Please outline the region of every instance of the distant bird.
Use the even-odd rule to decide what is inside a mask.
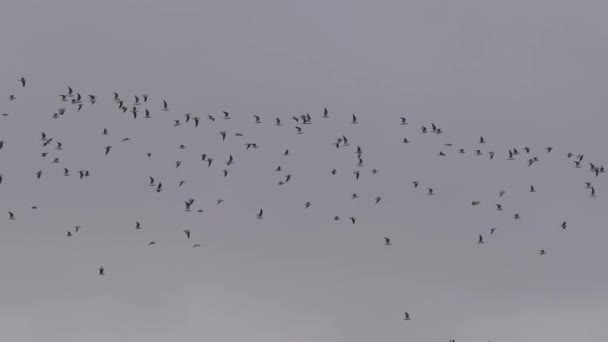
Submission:
[[[407,125],[408,123],[406,122],[406,118],[404,117],[400,117],[401,121],[401,125]]]
[[[164,100],[163,101],[163,109],[161,110],[166,111],[168,111],[169,110],[167,102]]]
[[[482,235],[479,235],[477,243],[479,244],[483,244],[484,242]]]
[[[427,194],[429,195],[433,195],[434,194],[434,190],[431,188],[426,189],[428,190]]]
[[[561,228],[565,230],[567,226],[567,225],[566,221],[563,221],[562,225],[561,223]]]
[[[136,221],[136,224],[135,229],[142,229],[140,222]]]
[[[306,202],[305,205],[305,209],[309,208],[311,206],[311,202]]]
[[[257,219],[262,219],[263,217],[263,209],[260,209],[257,215]]]
[[[531,185],[530,188],[529,192],[536,192],[536,191],[533,185]]]
[[[190,208],[192,204],[193,204],[195,200],[193,199],[189,199],[185,201],[185,205],[186,207],[185,211],[188,212],[192,211],[190,209]]]
[[[105,147],[105,155],[107,156],[109,154],[110,150],[112,147],[113,146],[109,146],[109,145]]]
[[[381,200],[382,198],[378,196],[375,198],[375,204],[378,204]]]
[[[105,275],[105,270],[103,266],[101,266],[98,268],[99,274],[100,275]]]
[[[329,117],[327,108],[324,108],[323,118],[327,118]]]
[[[25,87],[26,83],[26,79],[23,77],[22,76],[19,80],[20,83],[21,81],[22,87]]]
[[[156,242],[154,241],[150,241],[148,244],[148,246],[151,246],[156,244]]]
[[[357,118],[354,113],[353,115],[352,113],[352,122],[350,123],[355,124],[356,124],[358,123]]]
[[[405,312],[404,315],[404,320],[408,321],[411,320],[410,316],[408,312]]]
[[[348,218],[351,220],[352,224],[355,224],[356,220],[356,219],[357,218],[353,217]]]
[[[590,193],[589,197],[596,197],[595,190],[593,186],[589,189],[591,189],[591,193]]]
[[[194,248],[202,247],[201,246],[201,245],[197,243],[198,244],[194,244],[193,247]]]
[[[9,211],[8,213],[9,215],[9,220],[14,220],[15,218],[15,217],[14,213]]]
[[[260,116],[257,115],[253,115],[255,119],[255,123],[257,124],[261,123],[261,119]]]
[[[546,251],[543,249],[541,249],[539,254],[541,255],[541,256],[546,254]]]
[[[387,237],[384,237],[385,241],[385,245],[388,246],[392,245],[391,244],[391,240]]]
[[[191,233],[191,231],[186,229],[185,231],[184,229],[185,236],[186,234],[187,239],[190,239]]]
[[[491,235],[495,232],[496,228],[491,228],[490,231],[490,235]]]

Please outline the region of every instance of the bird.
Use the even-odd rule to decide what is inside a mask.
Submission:
[[[357,118],[355,114],[352,114],[352,122],[350,123],[355,124],[357,124],[358,123]]]
[[[562,225],[561,223],[561,228],[565,230],[567,226],[567,225],[566,221],[563,221]]]
[[[21,81],[22,87],[25,87],[26,83],[26,79],[23,77],[22,76],[19,80],[20,83]]]
[[[109,153],[112,147],[112,146],[109,145],[105,147],[105,155],[107,156]]]
[[[167,104],[166,100],[163,100],[163,109],[161,110],[166,111],[170,110],[169,109],[168,106],[168,102]]]
[[[186,234],[187,239],[190,239],[191,233],[191,231],[187,229],[185,231],[184,229],[185,236]]]
[[[401,125],[407,125],[408,123],[406,122],[406,118],[404,117],[400,117],[401,121]]]
[[[478,238],[478,239],[477,243],[479,244],[483,244],[484,242],[482,235],[480,234]]]
[[[9,220],[14,220],[15,218],[15,217],[14,213],[9,211],[8,213],[9,215]]]
[[[411,320],[410,315],[408,312],[405,312],[404,315],[404,320],[408,321]]]
[[[384,237],[385,243],[386,247],[387,246],[391,245],[391,241],[388,237]]]
[[[262,219],[263,217],[263,209],[260,209],[257,215],[257,219]]]
[[[105,270],[103,266],[100,266],[98,269],[99,275],[105,275]]]
[[[193,204],[195,200],[193,199],[189,199],[185,201],[185,205],[186,207],[185,211],[188,212],[192,211],[190,209],[190,208],[192,204]]]
[[[136,221],[136,224],[135,229],[142,229],[140,222]]]
[[[541,255],[541,256],[546,254],[546,251],[543,249],[541,249],[539,254]]]

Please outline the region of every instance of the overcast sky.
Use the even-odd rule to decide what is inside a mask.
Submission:
[[[595,179],[587,163],[606,164],[608,26],[606,1],[522,0],[300,1],[152,1],[8,0],[0,5],[1,68],[0,115],[0,175],[0,338],[9,341],[267,341],[464,341],[523,342],[608,341],[608,276],[605,272],[608,194],[604,174]],[[120,113],[112,97],[115,90],[130,108],[136,95],[147,94],[151,120]],[[83,95],[96,94],[97,104],[85,103],[81,111],[59,99],[69,86]],[[188,112],[201,117],[201,125],[172,126]],[[419,126],[437,124],[445,133],[421,135]],[[43,148],[40,133],[63,143],[63,151],[54,150],[54,142]],[[313,124],[301,126],[290,118],[309,112]],[[580,170],[566,156],[567,152],[585,155]],[[184,199],[196,198],[193,208],[205,213],[184,213]],[[149,175],[164,183],[160,194],[147,185]],[[331,144],[345,134],[352,146],[337,149]],[[364,166],[356,167],[355,146],[363,147]],[[585,182],[592,181],[598,196],[590,199]],[[506,160],[508,148],[523,152],[513,161]],[[209,169],[200,160],[204,152],[215,160]],[[84,228],[69,239],[65,234],[78,224]],[[80,169],[90,170],[92,176],[78,180]],[[529,168],[525,160],[537,155],[540,161]],[[67,112],[57,120],[51,117],[62,106]],[[259,149],[244,150],[247,142],[258,143]],[[232,120],[221,120],[222,110],[230,111]],[[163,99],[168,100],[170,112],[161,111]],[[255,219],[258,209],[264,208],[264,220]],[[351,113],[357,113],[359,124],[351,125]],[[101,278],[96,269],[102,264],[107,274]],[[274,127],[274,117],[280,117],[284,126]],[[253,113],[262,117],[262,124],[254,124]],[[435,188],[435,196],[426,196],[427,187]],[[293,179],[279,187],[286,173]],[[413,320],[403,321],[403,312],[409,312]],[[232,153],[235,165],[224,165]],[[487,243],[475,244],[480,233]],[[16,80],[27,77],[25,89]],[[321,118],[324,106],[331,118]],[[218,132],[228,131],[225,143]],[[351,172],[361,170],[359,182]],[[402,115],[410,125],[399,125]],[[64,166],[72,176],[62,177]],[[189,241],[182,230],[193,232]],[[482,134],[487,144],[476,143]],[[393,242],[384,247],[385,235]],[[144,229],[134,230],[136,220]]]

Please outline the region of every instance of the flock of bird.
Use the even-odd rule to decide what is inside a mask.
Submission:
[[[115,92],[102,100],[115,103],[115,110],[136,120],[157,118],[155,111],[168,112],[172,111],[168,101],[162,98],[156,105],[148,94],[124,96]],[[506,160],[524,160],[527,167],[531,167],[540,161],[539,155],[555,153],[553,146],[547,146],[536,154],[530,146],[513,147],[503,152],[483,150],[487,138],[475,137],[479,148],[472,151],[473,155],[482,156],[492,160],[503,154]],[[98,102],[98,96],[93,94],[83,95],[68,85],[66,93],[57,95],[61,107],[51,115],[53,119],[61,119],[71,111],[78,112]],[[270,120],[272,125],[280,127],[291,124],[295,134],[304,134],[305,128],[318,120],[330,120],[330,114],[326,107],[322,112],[314,116],[308,113],[287,118],[276,117]],[[362,146],[354,144],[346,135],[338,134],[331,145],[333,149],[353,151],[355,157],[353,166],[352,176],[357,182],[363,174],[359,167],[364,165],[364,150]],[[218,120],[230,121],[232,117],[229,112],[225,111],[216,114],[211,114],[202,117],[188,112],[178,118],[170,117],[173,128],[190,125],[196,128],[202,125],[205,119],[211,125]],[[64,147],[58,138],[42,132],[40,136],[40,143],[43,148],[53,147],[57,151],[62,151]],[[456,148],[450,143],[444,143],[442,149],[437,154],[438,159],[445,157],[450,153],[464,154],[469,152],[464,149]],[[147,176],[147,184],[153,192],[161,193],[168,185],[152,176]],[[571,160],[573,168],[583,168],[584,154],[576,154],[568,152],[562,156],[567,160]],[[28,83],[24,77],[18,80],[15,94],[9,94],[8,101],[19,101],[19,92],[27,91]],[[419,134],[427,134],[442,135],[443,129],[434,123],[419,127]],[[587,161],[589,173],[596,179],[605,173],[604,165]],[[276,185],[284,186],[293,178],[293,174],[284,174],[283,166],[273,167],[274,172],[283,173]],[[230,167],[237,162],[233,154],[229,154],[224,163],[225,167],[220,170],[224,178],[230,175]],[[211,155],[204,153],[200,155],[199,163],[208,168],[219,165]],[[203,209],[193,207],[197,200],[193,198],[189,198],[184,201],[184,211],[203,213]],[[496,228],[491,228],[487,234],[480,233],[472,243],[485,244],[489,236],[495,234]],[[591,182],[585,182],[580,186],[588,191],[587,195],[592,198],[597,196],[595,185]],[[99,154],[100,158],[108,158],[116,148],[109,144]],[[252,115],[250,124],[257,125],[268,124],[261,115]],[[243,140],[244,150],[254,150],[261,147],[255,142]],[[66,231],[68,239],[81,232],[82,226],[76,226]],[[356,114],[353,114],[343,123],[353,125],[361,124]],[[76,171],[79,178],[83,179],[92,176],[90,170],[82,169]],[[394,124],[406,126],[411,124],[406,118],[397,116]],[[260,208],[252,215],[259,220],[264,220],[265,208]],[[223,130],[218,132],[220,144],[230,136],[227,131]],[[183,238],[189,240],[193,235],[191,229],[183,229]],[[428,196],[436,195],[435,188],[428,186],[425,192]],[[505,189],[497,192],[496,201],[500,201],[507,192]],[[42,179],[46,171],[38,170],[34,172],[36,179]],[[328,170],[328,178],[340,174],[336,168]],[[418,180],[410,180],[412,188],[418,188],[423,183]],[[73,171],[64,166],[62,176],[71,176]],[[385,247],[393,246],[390,237],[383,237]],[[234,132],[234,138],[245,139],[245,132]],[[101,276],[106,275],[106,269],[100,265],[97,272]],[[8,220],[18,219],[13,211],[8,211]],[[401,144],[411,144],[409,138],[398,138]],[[357,218],[351,215],[347,220],[352,224],[357,224]],[[495,203],[495,210],[504,211],[502,203]],[[378,196],[372,199],[376,205],[383,201],[382,197]],[[410,313],[405,312],[402,320],[411,321]],[[135,222],[134,229],[139,230],[143,228],[141,222]],[[559,226],[563,231],[569,226],[564,220]],[[104,127],[99,133],[105,136],[111,133]],[[173,166],[179,169],[184,162],[177,160]],[[312,206],[312,202],[306,201],[302,209],[307,209]],[[54,157],[51,163],[61,164],[60,157]],[[540,249],[538,253],[541,257],[547,254],[546,249]],[[49,157],[49,151],[45,150],[40,154],[44,158]],[[476,199],[469,204],[479,206],[481,201]],[[290,149],[285,149],[282,156],[290,156]],[[520,220],[519,213],[513,213],[513,220]],[[202,247],[199,242],[193,242],[192,248]],[[375,175],[380,171],[373,167],[370,174]],[[6,142],[0,140],[0,154]],[[179,180],[177,187],[183,186],[187,181]],[[529,192],[536,192],[534,185],[529,185]],[[356,192],[351,195],[352,200],[360,198]],[[148,246],[156,245],[157,241],[148,241]],[[187,146],[179,144],[178,149],[185,150]],[[337,215],[332,220],[339,221],[343,219]],[[4,180],[4,176],[0,174],[0,185]],[[217,199],[216,204],[221,204],[224,199]],[[148,152],[146,157],[153,158],[152,153]],[[130,141],[126,136],[122,141]],[[168,120],[165,115],[161,120]],[[5,112],[3,116],[11,115]]]

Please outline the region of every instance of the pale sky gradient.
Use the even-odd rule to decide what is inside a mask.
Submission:
[[[4,175],[0,190],[0,339],[8,341],[144,341],[359,342],[380,341],[607,342],[608,276],[605,271],[608,197],[604,174],[596,179],[588,170],[588,161],[607,166],[608,88],[608,3],[604,1],[525,0],[299,1],[151,1],[7,0],[0,5],[1,68],[0,93],[0,115],[0,174]],[[111,98],[116,90],[130,107],[134,94],[150,94],[151,121],[120,114]],[[79,111],[59,99],[69,85],[84,95],[97,94],[98,102]],[[310,112],[314,121],[298,136],[290,116]],[[41,147],[40,132],[63,143],[64,151]],[[532,153],[507,162],[507,149],[529,145]],[[201,125],[171,126],[189,112],[201,117]],[[185,213],[183,201],[190,197],[205,213]],[[421,135],[420,126],[435,123],[446,133]],[[584,153],[583,168],[576,169],[565,153]],[[337,150],[330,144],[344,133],[353,146]],[[149,175],[161,181],[166,189],[158,194],[147,186]],[[365,167],[356,168],[355,146],[363,147]],[[221,176],[229,153],[236,159],[227,178]],[[494,160],[471,153],[475,148],[497,152]],[[589,198],[583,182],[593,181],[598,197]],[[202,152],[215,158],[209,169],[200,162]],[[64,235],[76,224],[84,228],[70,239]],[[285,186],[275,185],[287,172],[294,177]],[[77,170],[90,169],[91,177],[80,181]],[[68,109],[60,119],[50,117],[63,105]],[[527,168],[526,158],[538,155],[539,163]],[[256,142],[261,148],[245,151],[245,142]],[[231,112],[232,120],[220,120],[222,109]],[[360,124],[350,125],[351,112],[358,115]],[[263,124],[254,125],[252,114],[261,115]],[[264,220],[255,220],[258,208],[264,208]],[[23,75],[29,82],[24,90],[17,81]],[[220,130],[228,130],[227,142],[221,143]],[[361,180],[354,181],[353,170],[361,168]],[[475,244],[479,233],[487,239],[484,245]],[[324,107],[330,110],[330,119],[320,118]],[[411,124],[401,127],[399,117],[406,116]],[[97,276],[98,266],[103,265],[108,275]],[[426,196],[426,187],[435,188],[436,196]],[[274,117],[280,117],[285,125],[274,127]],[[402,321],[404,310],[412,315],[412,321]],[[383,246],[385,235],[393,239],[390,247]],[[104,157],[104,146],[114,146],[108,157]],[[182,231],[188,227],[193,233],[188,241]],[[504,212],[495,211],[495,203],[503,203]],[[160,111],[165,98],[171,111]],[[64,166],[73,176],[62,177]],[[480,134],[488,143],[477,145]],[[499,202],[498,191],[508,190]],[[553,145],[550,155],[541,149]],[[346,218],[357,216],[354,226]],[[39,181],[33,173],[44,171]],[[538,192],[527,192],[532,183]]]

